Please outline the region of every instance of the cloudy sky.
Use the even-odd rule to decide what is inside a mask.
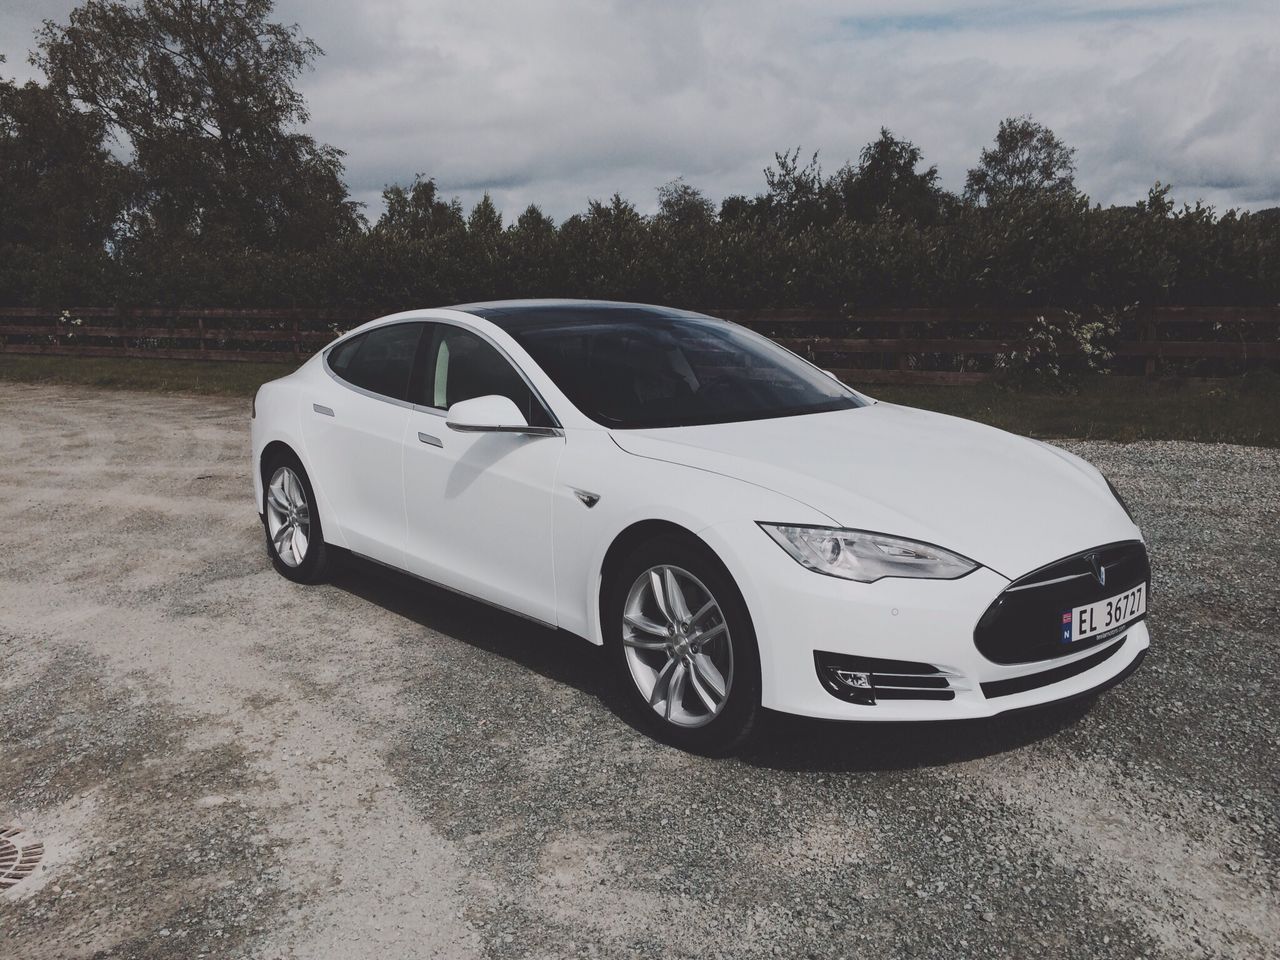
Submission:
[[[1175,198],[1252,209],[1280,204],[1280,0],[1193,2],[1070,0],[790,0],[361,0],[277,0],[278,19],[298,23],[327,53],[301,82],[311,105],[313,134],[345,150],[350,191],[376,214],[381,186],[425,173],[469,203],[488,190],[510,218],[531,201],[560,218],[618,190],[651,211],[657,186],[679,175],[716,197],[761,189],[761,170],[778,150],[799,145],[833,171],[885,126],[916,142],[954,190],[1004,117],[1030,113],[1077,148],[1078,184],[1100,203],[1128,203],[1142,197],[1155,179],[1174,185]],[[32,31],[44,17],[62,20],[73,4],[64,0],[0,0],[0,72],[25,78]]]

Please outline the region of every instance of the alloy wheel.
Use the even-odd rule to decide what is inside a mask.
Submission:
[[[637,688],[653,710],[670,723],[683,727],[701,727],[715,718],[727,702],[733,678],[733,652],[727,621],[718,602],[702,582],[683,568],[661,564],[644,571],[631,586],[623,610],[623,642],[628,666]]]
[[[297,567],[303,562],[309,545],[310,525],[310,509],[302,482],[291,468],[283,466],[275,471],[267,488],[266,505],[268,535],[273,548],[281,561],[289,567]]]

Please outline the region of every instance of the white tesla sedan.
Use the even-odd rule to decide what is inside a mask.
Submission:
[[[360,326],[257,394],[252,428],[254,481],[271,561],[284,577],[306,583],[319,581],[337,548],[602,644],[628,698],[655,735],[689,749],[724,752],[746,736],[761,708],[853,722],[977,718],[1096,691],[1132,672],[1149,646],[1146,615],[1150,570],[1140,532],[1109,482],[1090,464],[1060,449],[975,423],[870,399],[760,335],[720,319],[667,308],[605,302],[520,300],[398,313]]]

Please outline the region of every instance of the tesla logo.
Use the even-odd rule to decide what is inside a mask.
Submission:
[[[1089,565],[1095,578],[1099,584],[1105,586],[1106,580],[1106,568],[1100,562],[1096,554],[1090,554],[1085,558]]]

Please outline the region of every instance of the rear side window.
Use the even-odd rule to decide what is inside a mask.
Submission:
[[[340,376],[345,378],[347,369],[352,359],[364,341],[366,335],[358,335],[343,342],[331,350],[328,356],[328,363],[331,369]]]
[[[524,415],[528,424],[536,426],[552,426],[551,418],[531,389],[509,361],[488,342],[472,333],[457,327],[442,324],[437,327],[430,349],[426,351],[426,366],[414,402],[445,411],[457,402],[482,396],[497,395],[511,399]]]
[[[402,323],[379,327],[343,343],[329,353],[328,361],[331,369],[344,380],[353,385],[380,395],[401,400],[406,399],[415,357],[422,334],[423,323]]]

